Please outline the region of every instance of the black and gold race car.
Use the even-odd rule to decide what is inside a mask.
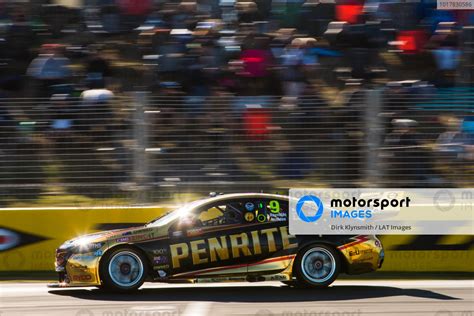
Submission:
[[[51,286],[92,286],[119,291],[137,290],[145,281],[171,282],[267,281],[272,280],[307,287],[326,287],[336,279],[339,273],[358,274],[376,270],[381,266],[384,254],[380,241],[374,236],[291,236],[288,231],[289,201],[287,196],[258,193],[220,195],[192,202],[158,218],[143,226],[86,235],[67,241],[57,249],[55,266],[59,276],[59,283]]]

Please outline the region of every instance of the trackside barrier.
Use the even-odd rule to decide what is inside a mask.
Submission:
[[[54,208],[32,209],[0,209],[0,271],[53,271],[53,266],[55,249],[64,241],[83,234],[112,229],[123,228],[145,223],[157,217],[170,210],[171,206],[160,207],[94,208]],[[386,249],[386,257],[382,271],[427,272],[474,272],[474,236],[459,235],[455,236],[430,236],[381,236],[382,241]]]
[[[165,207],[89,208],[72,207],[72,208],[14,209],[0,209],[0,262],[0,271],[37,271],[54,270],[55,249],[66,240],[88,233],[134,226],[148,222],[168,211],[172,207]],[[16,244],[13,248],[7,248]]]
[[[474,236],[470,235],[426,235],[422,236],[406,235],[387,235],[380,237],[386,250],[386,255],[382,270],[384,271],[405,272],[474,272],[474,267],[472,263],[474,259]]]

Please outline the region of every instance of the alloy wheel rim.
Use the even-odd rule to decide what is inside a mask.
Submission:
[[[109,263],[108,269],[110,277],[114,283],[122,287],[131,287],[137,284],[141,280],[144,271],[142,262],[138,255],[132,252],[128,251],[124,251],[116,254],[112,257]]]
[[[305,277],[310,281],[314,283],[323,283],[329,280],[335,273],[336,267],[335,259],[331,252],[324,248],[319,247],[315,247],[307,251],[304,255],[301,261],[301,269]]]

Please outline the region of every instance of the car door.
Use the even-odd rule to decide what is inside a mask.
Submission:
[[[247,271],[247,263],[251,261],[251,252],[250,236],[242,230],[246,227],[243,216],[244,212],[243,205],[238,199],[228,199],[206,204],[195,209],[179,219],[170,230],[170,255],[172,266],[172,273],[174,277],[186,278],[205,277],[245,275]]]
[[[247,221],[248,229],[251,236],[259,236],[252,241],[259,243],[259,247],[254,247],[254,255],[248,265],[248,274],[259,273],[277,273],[286,269],[291,262],[297,250],[298,245],[295,237],[289,234],[288,225],[288,200],[280,198],[263,197],[246,202],[248,209],[248,213],[244,214],[244,218],[251,219],[252,217],[251,212],[255,215],[252,221]],[[255,220],[258,225],[254,226]]]

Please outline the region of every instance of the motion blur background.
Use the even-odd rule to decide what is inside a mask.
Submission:
[[[474,183],[474,26],[474,10],[437,10],[434,1],[347,1],[258,0],[245,2],[229,0],[204,0],[196,2],[133,0],[7,1],[0,1],[0,207],[149,204],[215,192],[259,191],[284,192],[290,187],[472,187]]]

